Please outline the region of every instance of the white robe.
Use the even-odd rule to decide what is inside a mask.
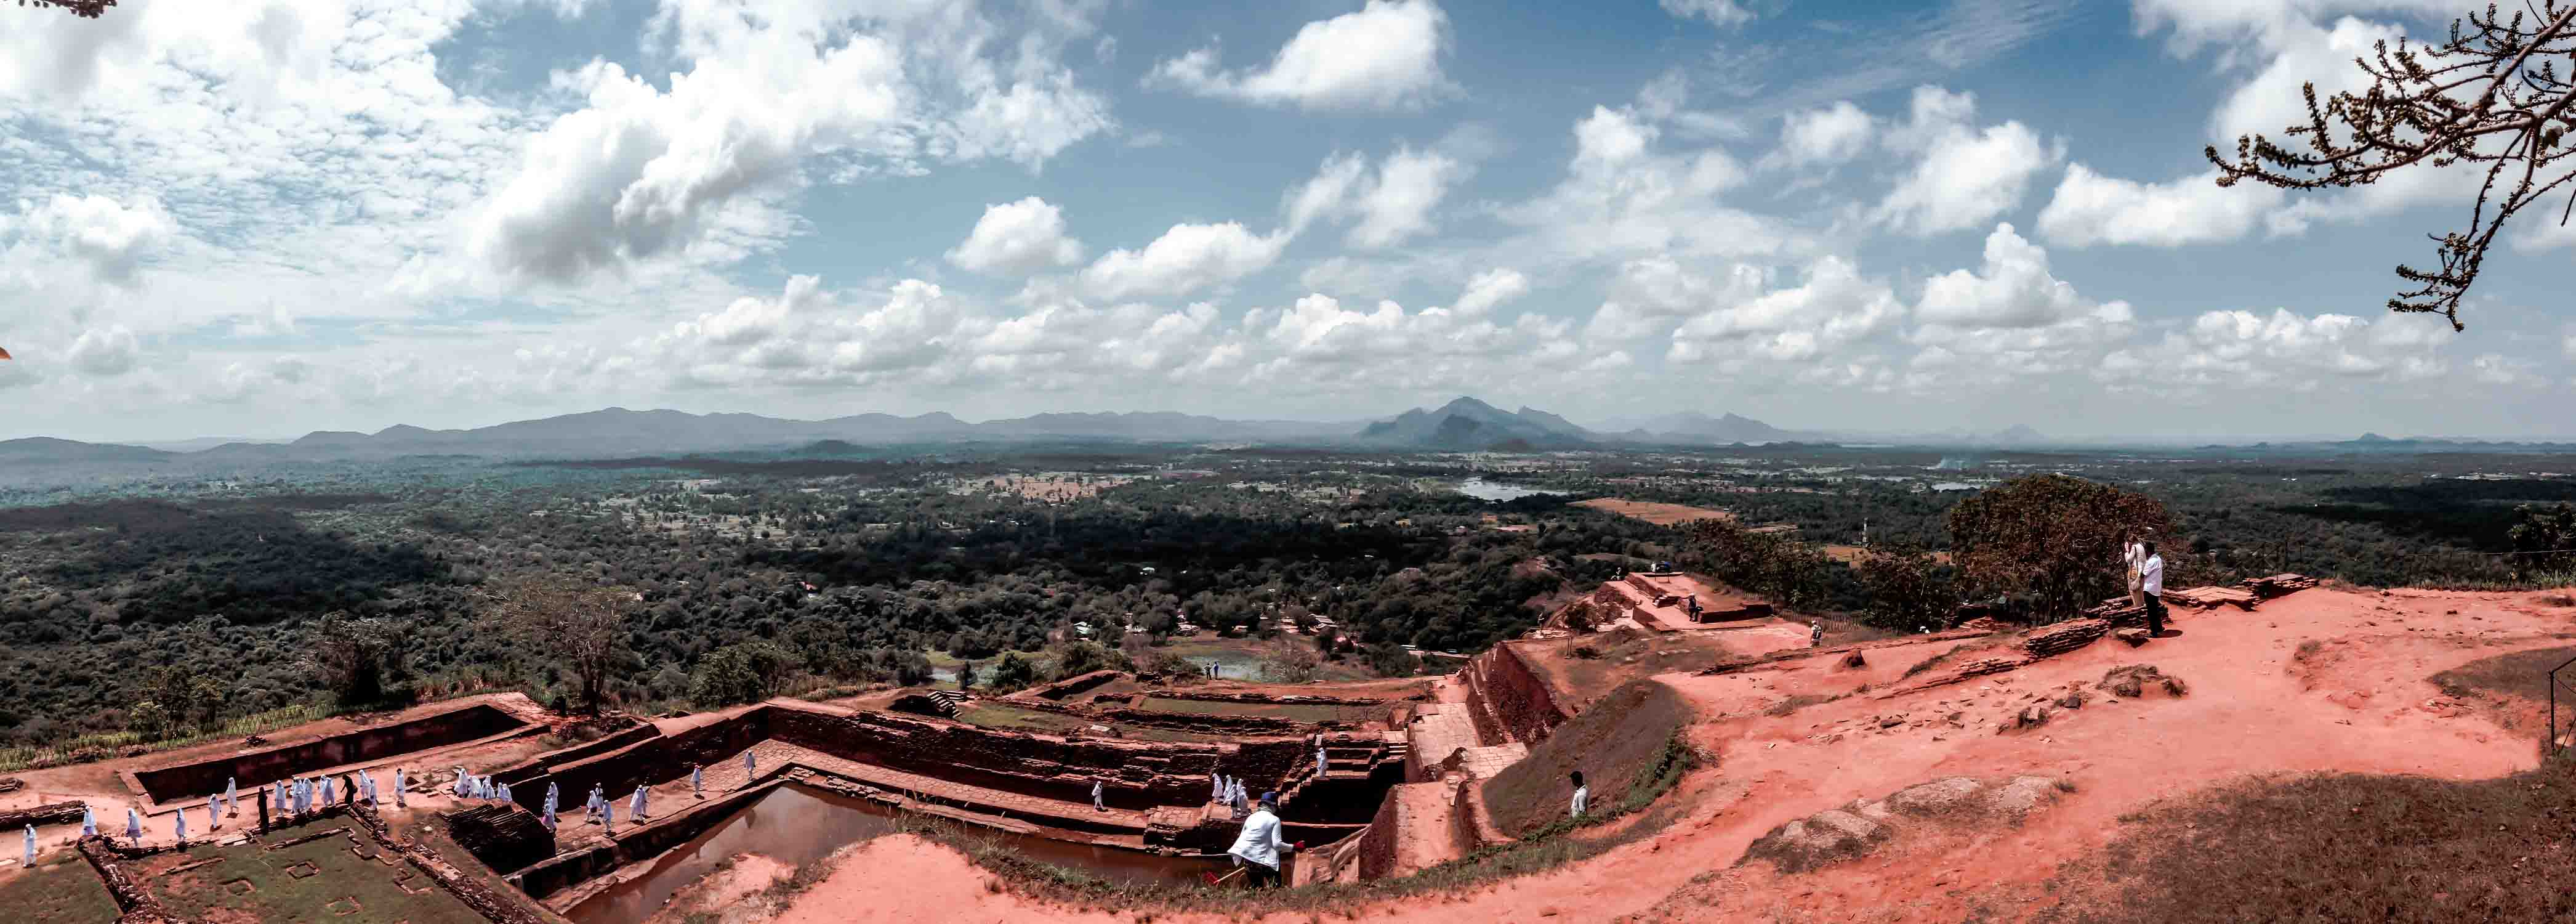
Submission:
[[[1280,837],[1280,821],[1265,807],[1254,812],[1245,820],[1238,838],[1228,853],[1249,862],[1257,863],[1275,870],[1280,866],[1280,855],[1285,848]]]

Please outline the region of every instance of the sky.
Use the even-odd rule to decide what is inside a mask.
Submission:
[[[2387,313],[2397,263],[2432,263],[2429,234],[2463,225],[2475,175],[2429,170],[2350,190],[2219,189],[2201,148],[2304,121],[2299,86],[2363,87],[2352,58],[2385,37],[2443,34],[2466,0],[1964,0],[1919,4],[1822,0],[1152,3],[1135,0],[126,0],[95,21],[31,7],[0,10],[0,347],[0,435],[127,441],[478,425],[614,406],[803,417],[947,411],[972,420],[1056,411],[1176,411],[1242,418],[1357,420],[1467,395],[1596,423],[1677,412],[1738,413],[1790,428],[1912,432],[2028,425],[2060,437],[2329,433],[2576,437],[2576,309],[2566,284],[2576,231],[2528,214],[2503,235],[2454,332],[2438,317]]]

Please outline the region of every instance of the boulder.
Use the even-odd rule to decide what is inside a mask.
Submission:
[[[1988,802],[1994,812],[2017,823],[2033,811],[2057,799],[2069,789],[2055,778],[2025,774],[1991,790]]]
[[[2142,628],[2130,628],[2119,630],[2113,633],[2115,638],[2134,647],[2142,646],[2151,640],[2151,636]]]
[[[1966,777],[1954,777],[1918,784],[1891,794],[1885,801],[1886,806],[1895,811],[1910,815],[1929,815],[1940,814],[1969,803],[1985,788],[1978,780]]]

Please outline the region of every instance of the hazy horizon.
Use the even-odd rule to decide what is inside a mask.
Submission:
[[[2257,439],[2279,433],[2565,438],[2576,396],[2576,319],[2560,284],[2576,237],[2528,215],[2501,236],[2455,334],[2439,318],[2386,312],[2396,265],[2434,259],[2426,234],[2463,221],[2472,175],[2426,169],[2368,187],[2319,193],[2215,187],[2201,148],[2304,121],[2299,86],[2357,87],[2352,58],[2383,37],[2444,35],[2456,5],[2400,0],[1810,2],[1651,0],[1589,5],[1323,0],[1245,10],[1145,3],[867,5],[850,0],[781,0],[753,21],[725,0],[282,0],[238,5],[129,0],[101,19],[22,13],[0,37],[0,111],[16,145],[0,184],[1,435],[160,443],[218,434],[469,427],[619,406],[814,419],[866,412],[990,419],[1051,412],[1163,410],[1236,419],[1358,420],[1469,394],[1586,423],[1686,411],[1739,414],[1791,430],[1885,433],[2035,429],[2054,437]]]

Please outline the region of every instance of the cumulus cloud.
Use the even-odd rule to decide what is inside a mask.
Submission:
[[[1208,46],[1158,64],[1145,80],[1148,86],[1171,87],[1198,95],[1270,105],[1291,105],[1310,110],[1390,110],[1419,108],[1454,91],[1438,61],[1447,44],[1447,16],[1433,0],[1369,0],[1361,10],[1305,24],[1277,53],[1265,69],[1227,72],[1220,69],[1217,49]]]
[[[1061,209],[1034,195],[1015,202],[987,206],[966,240],[945,255],[951,263],[976,272],[1018,275],[1079,263],[1084,249],[1079,241],[1067,235]]]
[[[1719,195],[1744,183],[1747,170],[1723,149],[1715,146],[1679,151],[1664,150],[1662,128],[1643,107],[1598,107],[1574,125],[1576,149],[1562,181],[1541,196],[1498,210],[1504,219],[1535,228],[1535,240],[1524,242],[1554,258],[1576,263],[1601,258],[1625,259],[1640,255],[1729,256],[1772,253],[1797,245],[1802,236],[1784,224],[1725,205]]]
[[[1917,317],[1923,324],[1975,330],[2041,327],[2089,315],[2108,314],[2124,319],[2130,314],[2124,301],[2098,305],[2081,297],[2071,285],[2050,275],[2046,251],[2019,236],[2010,223],[1998,224],[1984,243],[1982,272],[1960,269],[1929,279],[1918,305]]]
[[[138,337],[122,324],[84,331],[73,343],[65,356],[72,367],[91,376],[104,378],[124,375],[136,367],[140,353]]]
[[[1803,360],[1886,329],[1903,317],[1904,307],[1887,284],[1861,276],[1856,265],[1839,257],[1827,256],[1808,265],[1802,285],[1775,290],[1699,313],[1680,325],[1673,333],[1672,360],[1694,362],[1728,353],[1739,353],[1779,361]]]
[[[1685,19],[1697,18],[1705,20],[1714,26],[1725,27],[1740,25],[1753,19],[1755,15],[1733,0],[1661,0],[1661,6],[1668,14]]]
[[[2243,236],[2280,206],[2285,193],[2272,186],[2248,183],[2231,188],[2218,188],[2214,170],[2163,183],[2151,184],[2104,176],[2079,163],[2071,165],[2038,219],[2038,230],[2053,243],[2080,248],[2098,244],[2172,246],[2229,241]]]
[[[1529,368],[1569,369],[1582,355],[1569,336],[1569,323],[1535,313],[1523,313],[1506,324],[1440,307],[1410,312],[1392,300],[1381,300],[1371,309],[1345,308],[1337,298],[1311,293],[1286,308],[1248,311],[1241,325],[1256,357],[1252,372],[1256,379],[1308,390],[1423,389],[1471,386],[1490,373],[1491,363],[1505,357]]]
[[[2513,387],[2538,387],[2547,384],[2547,379],[2540,374],[2538,364],[2529,360],[2510,357],[2495,353],[2486,353],[2473,358],[2470,364],[2471,375],[2476,381],[2486,384]]]
[[[1471,317],[1487,314],[1496,306],[1525,294],[1530,290],[1528,279],[1515,269],[1497,268],[1483,272],[1472,278],[1453,306],[1459,315]]]
[[[1977,129],[1972,123],[1974,95],[1925,86],[1914,91],[1910,122],[1902,131],[1891,133],[1889,144],[1916,155],[1914,165],[1878,207],[1877,216],[1902,233],[1928,235],[1977,227],[2018,205],[2034,176],[2064,158],[2063,142],[2043,141],[2036,132],[2014,120]]]
[[[1828,107],[1792,113],[1785,116],[1778,149],[1765,163],[1791,167],[1839,163],[1851,159],[1868,148],[1877,125],[1871,116],[1849,101],[1839,101]]]
[[[1080,275],[1084,286],[1098,296],[1112,300],[1155,295],[1181,295],[1227,283],[1270,267],[1288,241],[1288,234],[1255,235],[1237,221],[1212,224],[1185,223],[1175,225],[1140,250],[1116,249],[1102,255]]]
[[[100,195],[75,196],[56,194],[41,202],[20,200],[18,218],[0,217],[0,241],[16,252],[21,247],[38,251],[30,259],[64,258],[74,262],[96,281],[132,287],[143,258],[178,232],[177,224],[158,199],[146,193],[130,204]],[[0,267],[19,260],[10,255]]]
[[[2448,364],[2439,356],[2440,341],[2425,338],[2425,327],[2393,314],[2374,321],[2338,314],[2303,315],[2277,308],[2267,316],[2244,310],[2208,311],[2197,316],[2186,328],[2167,334],[2158,345],[2121,348],[2104,356],[2096,375],[2117,385],[2189,387],[2217,392],[2255,388],[2283,388],[2303,392],[2364,380],[2398,381],[2426,379],[2447,372]]]
[[[580,94],[586,105],[559,117],[529,142],[517,174],[489,199],[470,225],[469,247],[482,262],[508,275],[568,281],[598,270],[686,248],[703,234],[718,211],[764,192],[779,193],[802,178],[808,161],[832,167],[827,176],[918,170],[921,159],[1004,158],[1034,167],[1074,142],[1112,128],[1105,101],[1076,85],[1061,65],[1025,52],[1007,75],[979,53],[990,29],[970,8],[947,17],[893,18],[880,33],[851,34],[841,15],[794,6],[749,18],[724,0],[675,0],[655,22],[692,69],[671,77],[667,92],[603,59],[557,77],[558,89]]]
[[[1316,176],[1290,193],[1285,204],[1288,234],[1299,234],[1319,219],[1344,216],[1354,220],[1345,241],[1355,248],[1371,250],[1387,248],[1434,229],[1430,213],[1444,199],[1450,188],[1467,176],[1471,169],[1457,158],[1435,151],[1419,151],[1407,146],[1387,156],[1372,173],[1363,155],[1342,153],[1326,158]]]
[[[1670,256],[1651,256],[1624,261],[1610,281],[1606,299],[1586,326],[1586,337],[1611,342],[1668,335],[1685,318],[1724,306],[1759,299],[1768,287],[1769,275],[1756,265],[1736,263],[1714,277],[1686,267]]]

